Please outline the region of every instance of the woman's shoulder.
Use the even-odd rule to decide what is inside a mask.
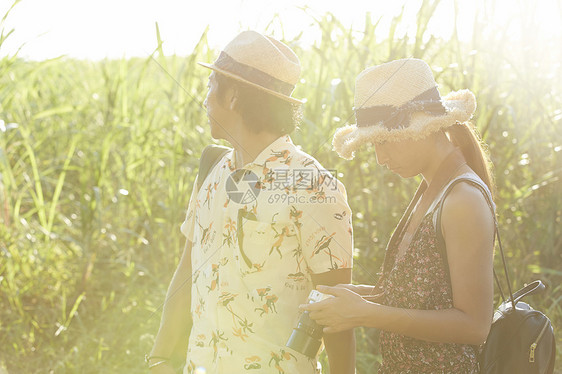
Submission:
[[[438,224],[439,217],[446,220],[445,217],[450,218],[454,217],[462,220],[465,217],[476,215],[482,218],[489,217],[491,211],[495,212],[495,205],[492,199],[492,195],[488,187],[476,173],[471,170],[469,170],[451,179],[443,189],[432,205],[430,209],[433,213],[433,221],[434,225]]]
[[[478,185],[463,181],[455,184],[445,198],[442,204],[440,227],[447,249],[454,251],[459,248],[464,248],[463,251],[470,249],[478,252],[478,248],[488,248],[480,244],[487,243],[489,238],[493,240],[495,223],[495,213],[488,203],[485,193]]]
[[[461,174],[460,174],[453,178],[442,188],[440,193],[436,197],[428,212],[438,212],[447,200],[448,205],[452,194],[453,196],[453,201],[458,199],[461,200],[465,197],[470,201],[474,199],[479,200],[478,196],[481,196],[485,201],[490,200],[493,204],[491,192],[488,187],[476,173],[469,169]]]
[[[470,170],[452,179],[443,190],[442,198],[445,198],[444,204],[450,201],[458,200],[457,203],[462,203],[463,201],[466,203],[478,201],[482,201],[486,203],[487,206],[489,201],[494,209],[495,209],[490,189],[480,177],[474,172]]]
[[[482,189],[475,185],[469,182],[462,181],[452,186],[446,197],[444,198],[443,207],[452,207],[470,209],[470,208],[482,205],[487,207],[488,205]]]
[[[442,216],[444,220],[448,217],[454,217],[465,220],[470,216],[489,217],[491,213],[495,210],[489,189],[481,179],[474,173],[467,173],[456,178],[449,184],[447,194],[443,197],[442,208]]]

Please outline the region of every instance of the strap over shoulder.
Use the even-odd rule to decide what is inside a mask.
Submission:
[[[197,191],[200,190],[205,180],[209,173],[224,155],[233,149],[223,146],[211,144],[204,148],[201,154],[198,174],[197,179]]]
[[[444,239],[441,230],[441,219],[442,207],[447,196],[456,184],[463,182],[467,182],[475,186],[481,190],[491,210],[493,216],[495,227],[495,238],[497,238],[498,244],[500,251],[503,267],[510,299],[513,309],[515,309],[514,295],[512,291],[506,262],[499,231],[498,222],[495,213],[495,205],[492,199],[491,192],[482,180],[472,175],[461,176],[453,180],[447,187],[440,201],[436,212],[437,216],[437,223],[435,227],[437,235],[437,241],[438,249],[441,251],[444,267],[447,274],[447,278],[450,278],[446,249]],[[500,292],[501,297],[505,302],[505,298],[500,283],[495,270],[493,270],[495,280]],[[531,292],[535,292],[541,289],[541,285],[536,285],[536,288],[531,290]]]
[[[476,187],[481,191],[485,198],[487,203],[491,210],[495,221],[495,205],[492,199],[491,192],[482,180],[470,174],[465,174],[453,179],[444,189],[444,191],[438,201],[435,216],[434,226],[437,234],[437,240],[438,248],[444,251],[443,257],[446,259],[446,255],[444,239],[441,230],[441,218],[443,205],[446,198],[456,185],[463,182],[466,182]]]
[[[484,196],[488,205],[493,212],[495,212],[496,206],[492,199],[492,195],[490,190],[486,184],[477,176],[471,173],[467,173],[459,176],[450,181],[444,189],[442,194],[437,203],[438,208],[437,209],[438,217],[440,216],[440,212],[447,196],[453,189],[457,184],[464,182],[468,183],[474,186],[480,190]]]
[[[492,199],[491,192],[481,179],[471,174],[464,174],[453,179],[444,189],[444,191],[439,199],[434,217],[436,217],[435,228],[437,239],[437,248],[440,252],[443,260],[443,266],[448,280],[450,276],[446,247],[445,242],[441,228],[441,221],[442,209],[447,196],[457,184],[465,182],[474,186],[481,191],[493,215],[495,226],[495,233],[498,234],[497,229],[498,227],[495,214],[495,205]],[[502,291],[502,299],[504,298]]]

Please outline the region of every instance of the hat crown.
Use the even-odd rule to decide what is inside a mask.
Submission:
[[[339,128],[335,133],[332,144],[340,156],[347,159],[352,159],[356,150],[363,145],[369,143],[394,142],[423,139],[431,134],[457,124],[463,124],[470,120],[476,108],[476,100],[474,94],[467,89],[453,92],[441,97],[429,65],[421,60],[412,58],[392,61],[378,66],[368,68],[359,74],[356,81],[355,108],[357,123]]]
[[[227,44],[223,51],[233,59],[239,63],[255,68],[281,81],[294,85],[298,82],[301,70],[300,62],[297,56],[288,46],[281,42],[270,37],[265,36],[255,31],[244,31]]]
[[[437,86],[430,68],[428,64],[422,60],[412,58],[393,61],[369,68],[360,73],[356,80],[356,86],[354,106],[356,110],[360,108],[367,108],[375,106],[388,106],[399,107],[424,92],[432,88]]]

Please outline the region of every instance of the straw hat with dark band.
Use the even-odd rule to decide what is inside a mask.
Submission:
[[[236,36],[224,49],[213,64],[199,62],[199,64],[231,78],[245,83],[287,101],[297,104],[302,104],[302,101],[291,96],[301,72],[300,61],[296,55],[288,46],[277,40],[253,31],[245,31]]]
[[[458,122],[463,123],[470,119],[476,108],[476,101],[472,92],[465,90],[453,92],[441,98],[430,68],[424,61],[417,59],[403,59],[368,68],[360,73],[356,80],[355,105],[356,124],[348,125],[337,130],[332,141],[335,150],[342,158],[353,159],[355,151],[364,144],[425,138],[432,133],[453,125]]]

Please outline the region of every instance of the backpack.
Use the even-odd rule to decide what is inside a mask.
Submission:
[[[513,299],[504,301],[494,313],[493,323],[485,344],[480,355],[480,363],[481,373],[489,374],[504,373],[517,373],[534,374],[553,373],[555,360],[556,346],[553,328],[548,317],[541,312],[534,309],[520,299],[524,297],[544,290],[546,286],[538,279],[513,294]]]
[[[544,291],[546,286],[538,279],[512,294],[512,291],[495,214],[493,214],[495,225],[495,233],[500,251],[509,293],[509,300],[505,298],[495,270],[494,277],[503,301],[494,313],[490,331],[479,355],[480,374],[552,374],[554,370],[554,365],[556,353],[556,345],[553,328],[551,322],[547,316],[541,312],[532,308],[529,304],[521,301],[523,297]],[[438,207],[436,229],[438,236],[438,246],[441,251],[445,270],[449,271],[444,240],[441,231],[441,212],[444,201],[447,195],[457,183],[468,182],[482,191],[490,208],[494,212],[493,205],[491,198],[487,190],[481,182],[472,178],[459,178],[451,183],[443,194]]]

